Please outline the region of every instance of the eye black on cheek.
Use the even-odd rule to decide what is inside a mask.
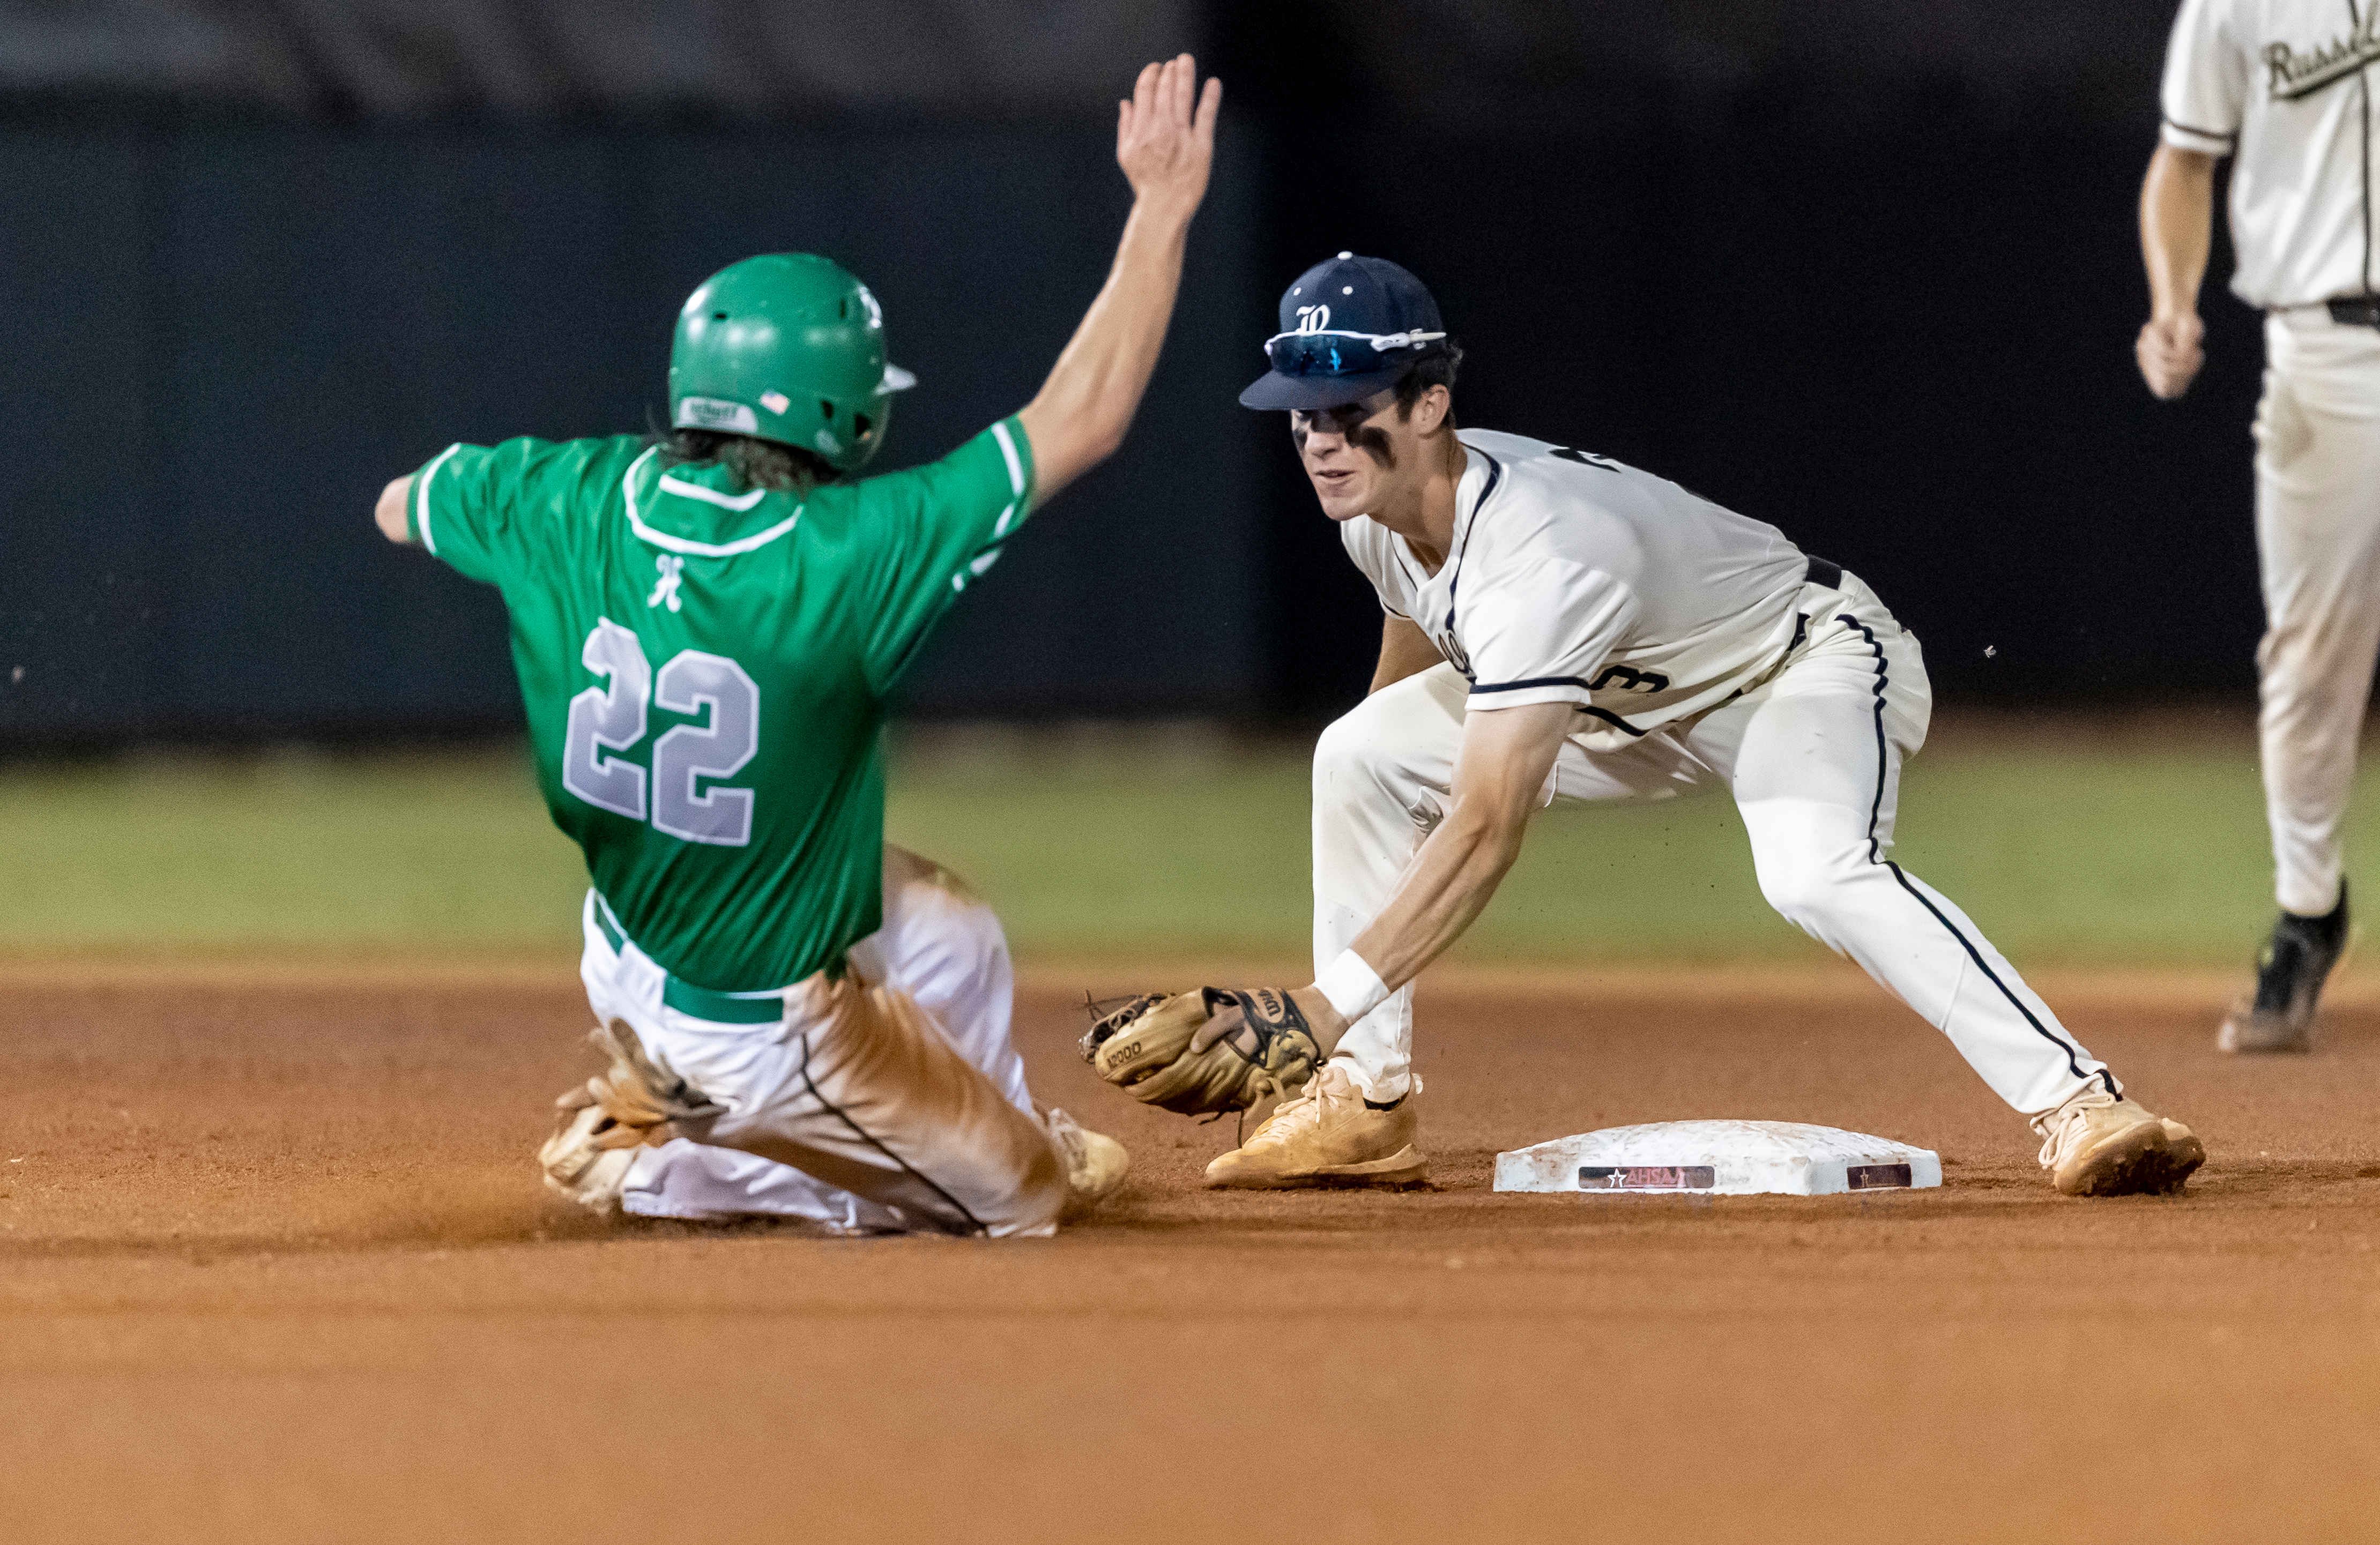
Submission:
[[[1385,467],[1393,468],[1396,464],[1394,444],[1385,431],[1366,424],[1352,428],[1347,435],[1350,443],[1366,452]]]

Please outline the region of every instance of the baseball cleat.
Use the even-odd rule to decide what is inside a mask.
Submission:
[[[2232,1054],[2304,1053],[2311,1050],[2311,1032],[2321,991],[2344,953],[2350,937],[2347,895],[2343,881],[2339,901],[2330,913],[2315,918],[2282,911],[2259,955],[2255,989],[2234,1003],[2218,1032],[2218,1049]]]
[[[1216,1158],[1205,1170],[1205,1184],[1217,1189],[1276,1189],[1322,1187],[1411,1188],[1427,1183],[1428,1163],[1416,1148],[1417,1123],[1413,1098],[1422,1088],[1417,1076],[1407,1094],[1383,1107],[1366,1100],[1343,1068],[1331,1063],[1280,1105],[1243,1145]]]
[[[1051,1108],[1044,1116],[1045,1126],[1067,1169],[1069,1197],[1061,1213],[1061,1222],[1074,1222],[1087,1214],[1121,1186],[1130,1168],[1130,1155],[1119,1141],[1084,1128],[1062,1109]]]
[[[2205,1157],[2203,1145],[2185,1125],[2154,1116],[2135,1103],[2095,1085],[2054,1110],[2031,1118],[2031,1127],[2046,1140],[2038,1159],[2061,1194],[2082,1196],[2177,1193]]]

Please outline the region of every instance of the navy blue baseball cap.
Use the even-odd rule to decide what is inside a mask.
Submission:
[[[1263,346],[1271,368],[1240,393],[1239,403],[1251,409],[1320,411],[1357,402],[1395,385],[1445,332],[1436,301],[1417,278],[1394,262],[1342,252],[1301,274],[1280,301],[1280,332]]]

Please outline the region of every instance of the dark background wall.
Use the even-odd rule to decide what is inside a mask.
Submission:
[[[1219,62],[1271,138],[1275,287],[1317,256],[1345,246],[1398,257],[1429,281],[1471,357],[1457,400],[1463,421],[1579,444],[1637,463],[1764,520],[1867,577],[1925,642],[1936,687],[1951,703],[2252,698],[2258,628],[2248,428],[2262,367],[2258,318],[2222,291],[2231,262],[2220,230],[2205,298],[2210,368],[2185,401],[2160,404],[2140,384],[2130,347],[2147,308],[2133,211],[2156,127],[2155,93],[2172,4],[2133,0],[2075,6],[2032,0],[1714,0],[1709,4],[1484,7],[1415,2],[1378,6],[1292,5],[1243,13]],[[1276,614],[1284,699],[1312,710],[1358,689],[1366,671],[1344,642],[1378,627],[1334,541],[1291,515],[1276,525],[1275,573],[1310,604]],[[1295,471],[1275,457],[1265,471],[1283,509],[1295,505]]]
[[[0,420],[18,443],[0,463],[0,636],[7,729],[18,738],[369,733],[511,721],[518,714],[497,599],[418,553],[389,548],[369,522],[378,488],[455,441],[637,431],[660,419],[670,331],[679,301],[707,273],[755,249],[825,249],[870,280],[888,313],[893,352],[923,382],[898,404],[888,466],[929,459],[1028,400],[1104,275],[1128,197],[1098,133],[1042,128],[736,127],[668,131],[221,125],[164,128],[22,129],[0,136],[0,226],[21,234],[0,260]],[[1008,561],[955,615],[913,687],[925,710],[985,714],[1237,708],[1264,699],[1263,569],[1248,421],[1227,406],[1246,354],[1233,314],[1252,276],[1252,153],[1233,136],[1142,434],[1014,544]]]
[[[2210,293],[2211,369],[2184,404],[2153,404],[2129,358],[2143,305],[2131,209],[2153,132],[2164,0],[2072,7],[1924,0],[1497,7],[1401,3],[1115,6],[1044,51],[995,22],[1066,6],[920,6],[914,27],[836,41],[871,67],[752,76],[755,53],[697,24],[658,97],[615,33],[555,30],[551,50],[433,47],[456,13],[384,2],[362,8],[412,27],[250,35],[205,6],[211,75],[174,41],[93,18],[73,48],[0,24],[0,742],[423,733],[506,725],[517,715],[492,597],[370,533],[372,493],[451,440],[638,429],[657,411],[674,308],[703,273],[750,250],[810,247],[838,255],[879,290],[896,356],[924,378],[895,420],[889,465],[928,458],[1028,397],[1103,274],[1126,198],[1110,158],[1109,105],[1138,58],[1189,42],[1229,81],[1232,130],[1160,375],[1127,452],[1060,503],[964,601],[912,684],[916,712],[962,716],[1325,712],[1361,688],[1378,615],[1301,485],[1279,424],[1233,406],[1288,276],[1342,246],[1398,258],[1428,280],[1470,351],[1460,416],[1632,459],[1767,520],[1871,579],[1926,641],[1938,692],[1949,701],[2196,697],[2246,693],[2256,622],[2247,433],[2261,352],[2251,314]],[[837,25],[793,7],[752,7],[805,37]],[[490,27],[583,13],[488,5]]]

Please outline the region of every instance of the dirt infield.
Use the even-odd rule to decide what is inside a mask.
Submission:
[[[2212,1052],[2215,979],[2101,979],[2051,995],[2147,1103],[2193,1122],[2214,1156],[2184,1199],[2070,1202],[2046,1189],[2026,1132],[1921,1022],[1844,972],[1472,976],[1425,994],[1425,1133],[1439,1188],[1425,1195],[1210,1195],[1194,1182],[1228,1131],[1141,1113],[1073,1060],[1071,996],[1121,984],[1040,972],[1023,993],[1019,1031],[1040,1091],[1129,1142],[1139,1168],[1111,1214],[1055,1242],[829,1241],[763,1228],[602,1227],[546,1202],[527,1163],[552,1093],[579,1073],[584,1008],[566,973],[14,968],[0,971],[12,1068],[0,1162],[0,1538],[29,1540],[1528,1540],[2372,1539],[2380,1519],[2380,995],[2349,983],[2313,1059],[2240,1064]],[[1813,1120],[1925,1142],[1945,1155],[1944,1190],[1814,1200],[1496,1197],[1486,1187],[1496,1150],[1600,1125],[1725,1115]]]

